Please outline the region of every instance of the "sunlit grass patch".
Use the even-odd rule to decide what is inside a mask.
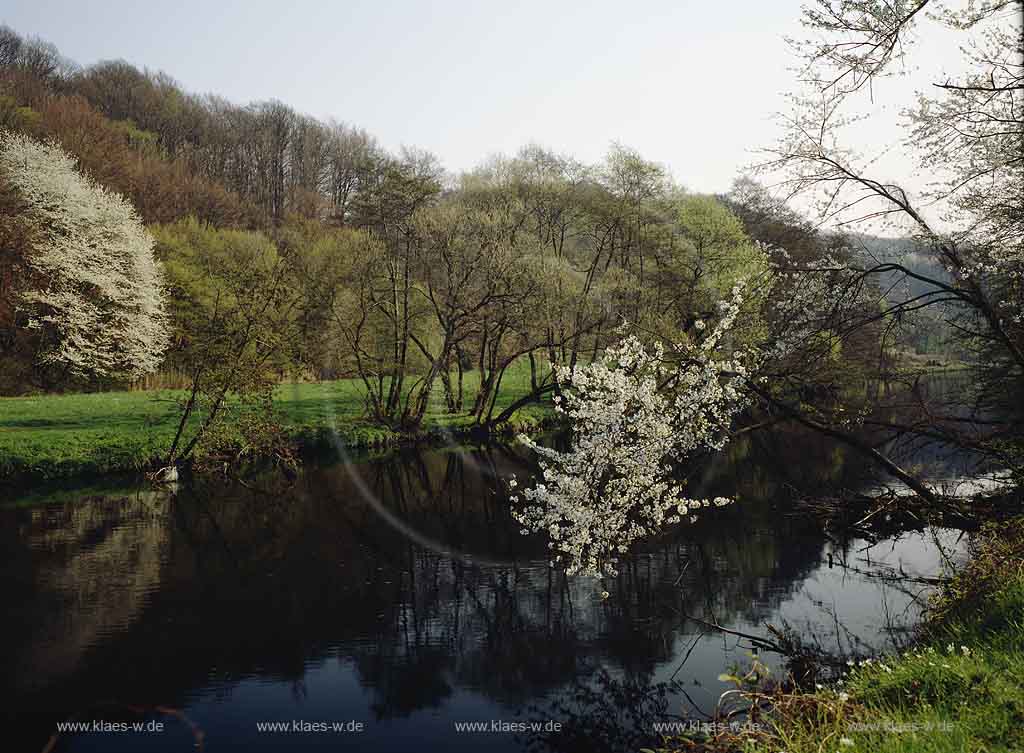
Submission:
[[[182,391],[162,390],[0,398],[0,479],[23,478],[51,479],[125,471],[139,471],[153,466],[165,455],[177,429]],[[287,433],[303,445],[329,446],[337,442],[350,447],[380,447],[398,444],[410,438],[394,429],[376,424],[366,416],[363,385],[355,378],[327,382],[283,384],[276,389],[274,404]],[[472,425],[472,416],[448,413],[439,387],[430,404],[419,436],[448,432],[462,433]],[[517,364],[506,372],[495,405],[494,415],[530,391],[529,366]],[[509,428],[528,430],[539,427],[550,414],[550,406],[544,404],[525,406],[512,417]],[[470,405],[480,382],[476,372],[467,372],[463,385],[464,404]],[[201,413],[192,417],[191,426],[202,420]]]

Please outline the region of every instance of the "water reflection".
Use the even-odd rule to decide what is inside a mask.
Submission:
[[[761,634],[766,622],[789,625],[844,652],[889,646],[917,616],[914,594],[875,574],[880,563],[934,575],[942,563],[933,538],[921,533],[868,548],[865,542],[831,542],[812,519],[790,513],[791,490],[868,484],[865,468],[835,448],[795,434],[775,442],[752,435],[694,471],[692,483],[700,493],[738,493],[741,503],[662,536],[624,562],[616,579],[569,578],[547,566],[544,542],[521,536],[509,513],[502,477],[531,473],[530,459],[513,446],[407,453],[357,464],[307,468],[293,486],[272,477],[245,486],[206,479],[172,491],[126,490],[0,510],[3,541],[0,584],[10,597],[2,644],[6,725],[31,735],[26,750],[41,749],[59,721],[77,713],[88,719],[96,702],[113,704],[130,716],[168,721],[165,734],[111,736],[87,733],[61,739],[58,750],[184,750],[195,742],[190,728],[161,709],[179,709],[204,732],[206,750],[274,750],[339,746],[337,734],[261,733],[255,723],[270,720],[361,720],[367,730],[345,736],[344,746],[354,750],[519,750],[530,741],[570,750],[579,737],[457,732],[455,722],[549,718],[571,723],[565,703],[583,688],[609,699],[612,686],[654,692],[670,681],[678,684],[651,713],[694,714],[712,707],[723,687],[716,676],[745,653],[742,640],[707,632],[704,621]],[[366,501],[365,485],[392,519]],[[943,545],[953,547],[952,534],[939,533]],[[603,749],[593,737],[587,750]]]

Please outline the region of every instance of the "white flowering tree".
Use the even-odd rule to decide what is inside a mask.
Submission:
[[[554,561],[564,562],[569,572],[615,574],[615,559],[639,539],[657,532],[662,526],[692,519],[700,508],[729,504],[729,498],[699,499],[688,497],[678,475],[678,462],[697,453],[724,447],[733,418],[749,401],[743,385],[761,358],[757,348],[725,348],[741,308],[744,285],[734,286],[731,299],[719,304],[720,316],[714,324],[697,323],[689,340],[646,347],[634,336],[628,336],[589,365],[557,369],[565,389],[555,408],[571,420],[574,435],[566,452],[544,447],[521,435],[520,440],[540,455],[542,479],[513,498],[513,515],[523,526],[522,533],[546,532]]]
[[[27,258],[28,288],[19,291],[18,307],[28,318],[28,327],[43,331],[41,363],[65,369],[68,374],[80,378],[129,378],[156,370],[169,343],[161,269],[153,253],[153,241],[130,202],[77,171],[75,161],[57,145],[39,142],[23,135],[0,131],[0,178],[17,192],[26,210],[21,220],[26,224],[32,241]]]

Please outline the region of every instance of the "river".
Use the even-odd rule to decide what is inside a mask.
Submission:
[[[655,721],[699,722],[728,687],[718,675],[749,656],[747,640],[708,629],[708,621],[739,632],[768,636],[765,623],[788,628],[802,640],[843,656],[869,655],[904,644],[918,616],[928,587],[892,574],[933,577],[964,549],[958,532],[928,529],[881,541],[840,540],[795,506],[796,493],[868,487],[877,481],[861,463],[816,437],[764,433],[746,437],[700,468],[692,483],[696,492],[738,494],[741,501],[666,533],[623,562],[617,578],[568,577],[548,565],[544,541],[522,536],[511,518],[504,479],[535,470],[525,450],[515,445],[435,448],[306,465],[294,483],[271,474],[243,485],[208,479],[161,490],[117,478],[96,487],[24,490],[0,506],[0,584],[7,601],[0,644],[6,737],[26,741],[18,750],[42,750],[63,722],[121,724],[57,734],[55,751],[187,751],[250,751],[275,750],[428,751],[614,750],[656,737]],[[763,661],[781,671],[782,657],[764,653]]]

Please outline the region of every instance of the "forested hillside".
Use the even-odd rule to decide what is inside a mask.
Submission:
[[[390,154],[365,132],[348,124],[319,122],[276,100],[240,105],[183,90],[171,77],[112,60],[81,69],[50,46],[4,29],[0,37],[0,125],[10,131],[59,144],[94,181],[128,198],[157,240],[156,253],[166,269],[174,336],[162,370],[179,375],[187,386],[214,384],[235,392],[237,374],[215,373],[214,361],[236,355],[249,375],[359,376],[367,390],[369,410],[382,421],[417,421],[436,387],[455,411],[468,411],[481,420],[490,414],[503,372],[517,358],[530,361],[535,397],[553,389],[540,362],[589,360],[624,320],[666,334],[685,331],[741,277],[764,266],[754,240],[787,244],[812,257],[827,245],[794,215],[779,214],[753,182],[726,201],[683,192],[661,166],[622,146],[612,146],[604,163],[592,165],[530,145],[511,158],[497,158],[462,176],[448,175],[434,156],[411,148]],[[101,386],[104,379],[74,378],[57,361],[40,370],[46,330],[39,313],[14,304],[19,265],[32,266],[24,237],[4,263],[7,302],[0,323],[7,360],[2,387],[6,393]],[[480,391],[468,406],[450,383],[471,368],[480,374]],[[205,342],[202,334],[229,321],[231,335]],[[258,327],[279,333],[270,340],[246,337]],[[10,215],[2,232],[16,238],[19,221]],[[242,304],[254,299],[273,303],[258,310]]]

